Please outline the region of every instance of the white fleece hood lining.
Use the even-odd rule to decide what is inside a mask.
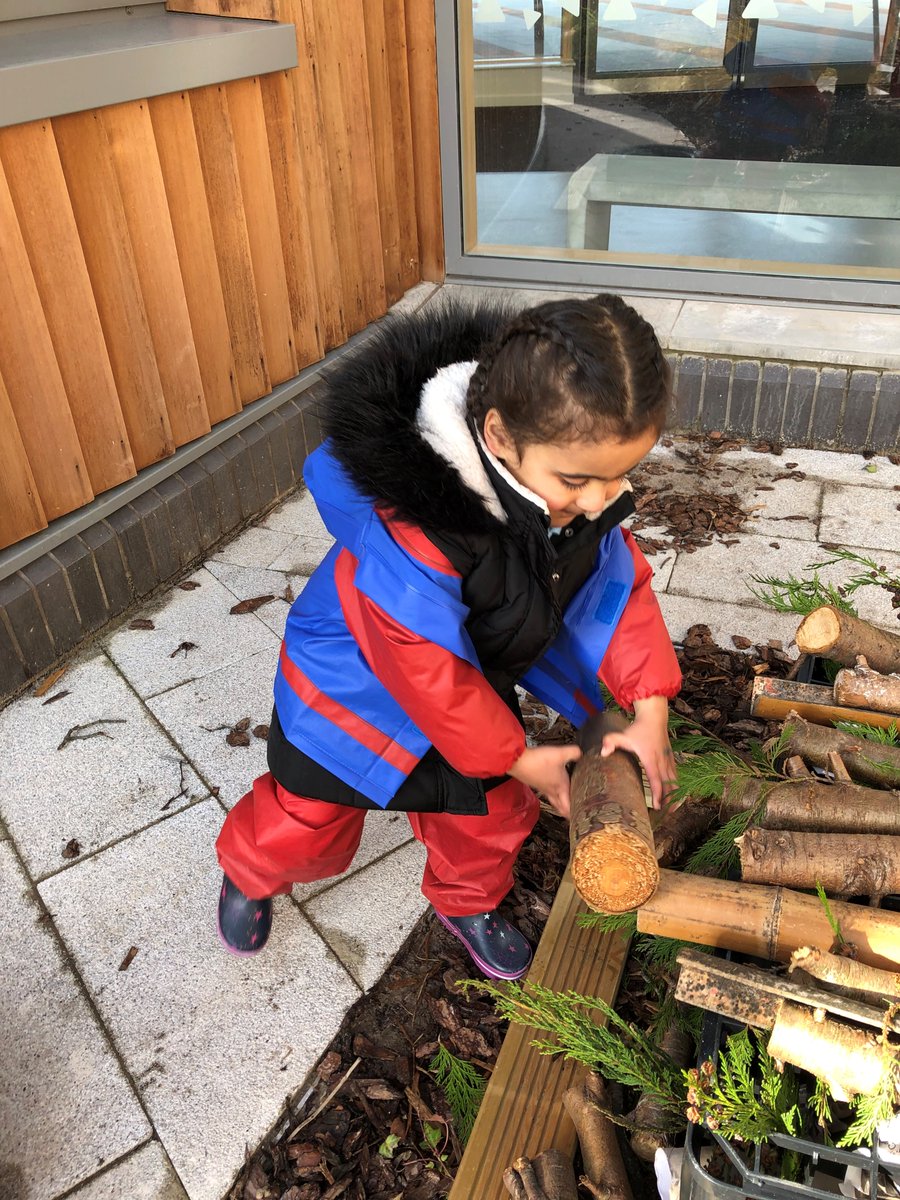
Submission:
[[[457,470],[466,486],[480,497],[488,511],[504,524],[508,520],[507,515],[492,485],[470,431],[467,419],[466,397],[470,380],[478,364],[473,361],[451,364],[439,370],[423,387],[415,424],[422,438],[447,462]],[[493,467],[509,486],[549,517],[549,510],[546,502],[515,479],[506,466],[490,453],[479,433],[478,442]],[[595,520],[625,493],[632,491],[631,483],[625,478],[618,492],[599,511],[584,514],[588,520]]]

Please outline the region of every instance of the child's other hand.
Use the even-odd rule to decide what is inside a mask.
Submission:
[[[621,732],[607,734],[603,741],[602,756],[607,756],[617,749],[627,750],[636,755],[643,767],[650,785],[653,807],[659,810],[676,783],[676,766],[668,735],[668,700],[664,697],[657,696],[635,701],[635,719],[628,729]]]
[[[508,774],[544,795],[556,811],[567,820],[570,815],[569,775],[567,771],[567,764],[576,762],[581,756],[580,747],[572,745],[527,748],[509,770]]]

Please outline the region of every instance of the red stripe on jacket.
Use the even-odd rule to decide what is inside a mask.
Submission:
[[[379,509],[378,515],[395,541],[414,557],[425,565],[444,574],[460,578],[460,574],[443,552],[436,547],[419,527],[393,517],[389,511]]]
[[[280,658],[282,672],[288,684],[301,701],[337,726],[386,762],[407,776],[417,764],[418,759],[406,749],[365,720],[323,692],[306,676],[288,656],[283,643]]]
[[[525,735],[520,723],[478,669],[447,650],[409,631],[353,586],[357,560],[345,548],[335,563],[335,581],[346,623],[374,674],[439,752],[459,773],[471,778],[488,778],[505,774],[525,749]]]

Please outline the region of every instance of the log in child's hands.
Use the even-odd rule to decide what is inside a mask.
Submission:
[[[664,697],[657,696],[635,701],[635,719],[626,731],[607,734],[604,739],[601,754],[604,758],[617,749],[623,749],[631,752],[638,758],[644,769],[650,786],[653,808],[659,810],[677,782],[676,766],[668,735],[668,700]]]
[[[543,795],[560,815],[568,820],[570,813],[569,775],[566,766],[582,757],[580,748],[574,744],[562,746],[528,747],[508,771],[510,776],[524,783]]]

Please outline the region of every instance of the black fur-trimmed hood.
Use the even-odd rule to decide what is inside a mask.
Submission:
[[[515,311],[499,301],[475,305],[447,301],[423,314],[390,318],[361,347],[327,375],[328,396],[323,405],[323,429],[333,455],[365,496],[396,511],[399,517],[420,526],[455,533],[496,532],[501,521],[484,497],[464,480],[463,473],[424,437],[417,420],[423,386],[445,366],[475,361]]]

